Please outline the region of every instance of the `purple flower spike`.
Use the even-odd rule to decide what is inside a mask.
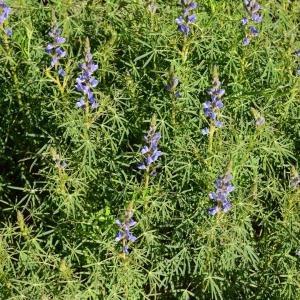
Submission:
[[[197,5],[196,2],[192,2],[183,0],[181,2],[183,10],[183,16],[178,17],[180,18],[175,19],[175,21],[178,26],[178,30],[182,32],[187,36],[189,34],[190,30],[189,25],[196,22],[197,20],[196,16],[197,15],[189,13],[193,10],[196,9]]]
[[[60,65],[59,64],[59,60],[65,57],[68,54],[61,47],[61,45],[65,42],[65,38],[60,36],[62,32],[62,31],[58,26],[57,22],[55,21],[54,25],[49,34],[53,39],[53,42],[48,44],[46,48],[45,49],[46,53],[50,55],[52,59],[51,60],[51,65],[52,67]]]
[[[84,63],[80,64],[81,72],[81,74],[76,78],[76,82],[75,89],[78,91],[83,93],[84,97],[88,99],[91,106],[91,108],[97,108],[99,105],[95,98],[93,93],[92,88],[95,88],[99,83],[99,81],[95,79],[92,75],[98,68],[98,65],[93,62],[92,60],[93,56],[90,52],[85,55],[85,59]]]
[[[212,215],[223,211],[225,213],[229,211],[231,207],[231,205],[227,199],[228,195],[233,192],[235,188],[230,182],[231,179],[232,181],[232,176],[230,173],[226,173],[225,175],[221,177],[221,176],[217,178],[216,183],[217,191],[209,194],[209,198],[215,202],[215,206],[211,209],[208,210],[208,213]]]
[[[246,32],[246,36],[244,39],[243,43],[246,47],[250,42],[250,38],[249,40],[248,36],[252,36],[254,37],[258,35],[258,30],[253,26],[253,22],[257,23],[261,23],[263,18],[262,17],[259,13],[259,12],[261,8],[257,1],[255,0],[247,1],[249,0],[244,0],[244,5],[247,11],[247,12],[251,18],[249,18],[245,17],[245,18],[241,20],[242,25],[246,25],[249,24],[246,28],[247,34]]]
[[[9,7],[1,0],[0,2],[0,6],[2,9],[2,15],[0,15],[0,27],[9,17],[10,12],[11,14],[11,8]],[[8,34],[5,32],[8,36],[10,34]],[[10,29],[5,29],[8,30]]]
[[[148,145],[143,146],[140,152],[144,157],[143,162],[139,163],[137,167],[142,170],[146,169],[151,170],[153,163],[157,161],[159,157],[163,154],[162,152],[158,150],[158,146],[157,144],[160,139],[160,135],[159,134],[155,132],[155,128],[152,124],[149,131],[148,129],[148,133],[144,138],[144,139],[147,144]]]
[[[132,218],[133,211],[127,211],[125,216],[125,220],[123,224],[119,219],[116,219],[116,223],[120,228],[115,239],[117,243],[118,242],[122,241],[123,245],[122,249],[123,253],[128,254],[129,254],[129,248],[128,243],[130,242],[134,242],[138,239],[129,231],[137,224]]]
[[[220,127],[223,126],[223,122],[219,121],[217,118],[217,111],[222,108],[223,108],[224,105],[222,101],[220,100],[225,93],[225,90],[221,88],[221,83],[218,78],[214,78],[213,83],[213,87],[211,88],[207,91],[210,96],[212,101],[207,101],[203,103],[203,111],[205,115],[205,116],[210,117],[213,122],[215,123],[216,127]],[[203,136],[208,134],[208,129],[206,128],[202,130],[202,131]]]

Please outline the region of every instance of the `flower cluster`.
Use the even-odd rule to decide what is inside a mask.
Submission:
[[[158,148],[157,144],[159,141],[161,137],[158,133],[155,132],[155,128],[152,124],[149,131],[148,129],[148,134],[144,136],[144,139],[146,143],[146,145],[142,147],[141,152],[142,155],[144,155],[144,161],[139,164],[138,165],[138,169],[145,169],[150,170],[151,164],[153,164],[162,154],[162,152],[158,150]],[[156,173],[155,169],[153,169],[150,174],[150,175],[155,177]]]
[[[182,32],[186,35],[188,35],[190,31],[189,26],[191,24],[197,21],[195,14],[191,14],[191,11],[195,9],[197,6],[198,5],[194,2],[190,0],[181,0],[181,3],[183,7],[183,16],[181,16],[175,20],[175,21],[178,26],[178,30]]]
[[[96,64],[92,61],[93,57],[93,55],[88,51],[85,56],[85,61],[80,66],[81,70],[81,74],[80,75],[76,80],[76,87],[75,85],[76,90],[82,92],[84,95],[84,97],[80,98],[76,104],[77,107],[85,107],[87,101],[86,100],[85,98],[86,96],[92,108],[94,108],[98,107],[98,103],[95,98],[92,91],[92,88],[96,87],[99,82],[91,75],[98,69],[98,65]]]
[[[228,195],[232,192],[233,192],[235,188],[230,182],[233,178],[231,174],[228,172],[223,176],[219,176],[216,181],[216,185],[217,189],[216,192],[210,193],[209,196],[210,199],[215,201],[216,202],[215,206],[211,209],[207,210],[210,215],[213,215],[221,211],[226,212],[231,208],[231,206],[227,199]]]
[[[126,214],[124,223],[123,223],[118,219],[116,220],[116,224],[121,228],[118,232],[115,240],[118,242],[122,242],[122,249],[123,253],[128,254],[129,254],[129,248],[128,243],[129,241],[134,242],[138,239],[129,231],[137,224],[132,218],[133,214],[132,210],[126,212]]]
[[[61,45],[66,41],[64,37],[61,36],[62,30],[62,29],[58,27],[57,21],[55,21],[53,27],[49,33],[49,36],[53,38],[53,43],[48,44],[48,45],[45,50],[50,55],[52,59],[51,61],[51,65],[52,67],[56,66],[55,67],[59,65],[59,60],[64,57],[65,57],[67,53],[62,49]],[[66,75],[65,71],[61,68],[57,71],[59,75],[64,76]]]
[[[171,76],[171,77],[168,84],[165,87],[167,91],[172,92],[175,96],[176,97],[178,98],[182,96],[180,92],[181,91],[176,90],[176,88],[180,82],[178,78],[175,76]]]
[[[3,0],[0,0],[0,7],[1,7],[3,11],[2,15],[0,15],[0,26],[2,26],[5,20],[7,20],[9,17],[10,12],[11,14],[11,8],[7,6],[8,5],[4,3]],[[6,35],[11,36],[12,34],[12,30],[10,29],[5,29],[4,31]]]
[[[300,66],[298,66],[296,73],[299,77],[300,74]],[[300,50],[298,50],[294,52],[295,55],[300,56]]]
[[[219,128],[223,126],[223,122],[219,121],[218,118],[217,114],[217,110],[223,108],[224,104],[221,100],[222,96],[225,94],[225,90],[221,88],[221,83],[216,75],[213,81],[213,87],[208,90],[208,94],[212,96],[211,97],[212,101],[206,101],[203,105],[203,109],[205,116],[210,117],[215,126]],[[209,130],[210,129],[206,128],[202,130],[202,134],[206,136],[209,132]]]
[[[262,21],[262,17],[259,13],[260,8],[261,9],[260,5],[255,1],[257,0],[244,0],[244,4],[248,14],[249,14],[250,18],[246,17],[241,20],[241,24],[245,26],[253,21],[255,23],[261,23]],[[252,37],[253,37],[257,36],[259,32],[258,31],[256,27],[251,24],[250,24],[248,32],[245,37],[243,43],[245,46],[249,44]]]

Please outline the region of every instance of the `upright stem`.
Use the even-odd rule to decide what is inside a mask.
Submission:
[[[3,37],[3,41],[4,47],[6,52],[9,57],[10,64],[12,76],[16,89],[17,95],[17,99],[20,109],[24,108],[23,107],[22,99],[21,94],[19,90],[19,82],[18,78],[16,74],[16,64],[13,60],[12,54],[9,45],[8,39],[6,34],[3,34],[2,37]]]
[[[181,54],[182,58],[182,64],[186,64],[185,63],[187,59],[188,51],[188,39],[186,35],[184,37],[183,46]]]
[[[173,93],[171,97],[172,97],[172,123],[174,127],[176,124],[176,114],[177,110],[176,99],[177,99],[174,93]]]
[[[211,160],[213,144],[213,139],[216,128],[214,123],[212,121],[210,124],[208,140],[208,157],[209,155],[208,163],[207,163],[210,168],[211,166]]]
[[[148,207],[148,190],[149,184],[150,172],[149,165],[146,170],[144,185],[143,190],[144,206],[145,209],[149,208]]]

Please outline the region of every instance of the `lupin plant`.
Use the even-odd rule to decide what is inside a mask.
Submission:
[[[0,13],[3,13],[0,16],[0,26],[4,31],[5,34],[9,36],[13,35],[12,34],[12,30],[8,28],[4,28],[4,24],[7,19],[9,18],[9,14],[11,13],[11,8],[2,0],[0,0],[0,4],[1,10],[0,8]]]
[[[116,223],[119,227],[119,230],[115,239],[117,243],[118,242],[122,242],[122,251],[124,254],[129,254],[129,242],[134,242],[138,239],[130,232],[131,229],[137,225],[137,223],[133,218],[133,210],[131,209],[127,209],[125,213],[125,216],[123,224],[119,219],[116,219]]]
[[[252,38],[258,36],[259,32],[256,26],[253,25],[256,23],[261,23],[262,21],[262,17],[259,13],[259,12],[261,8],[259,4],[258,4],[256,0],[244,0],[244,5],[247,12],[249,16],[245,17],[240,21],[243,26],[247,26],[246,33],[246,35],[243,41],[243,43],[246,47],[250,42]]]
[[[217,186],[216,192],[213,192],[209,194],[209,198],[215,202],[215,206],[211,209],[207,210],[210,215],[214,215],[221,212],[226,212],[230,210],[231,206],[227,198],[229,194],[233,192],[235,188],[230,182],[233,178],[230,172],[228,172],[223,176],[219,176],[216,180],[216,188]]]
[[[52,28],[49,33],[49,36],[53,38],[53,41],[47,45],[46,50],[45,48],[46,53],[50,55],[51,57],[51,66],[56,68],[54,69],[58,68],[60,64],[60,60],[65,57],[67,53],[62,47],[66,40],[62,35],[61,37],[62,31],[62,29],[58,27],[58,23],[56,19]],[[67,74],[66,73],[63,68],[59,68],[59,70],[57,71],[60,76],[64,76]]]
[[[183,16],[179,16],[175,21],[178,26],[178,30],[182,32],[187,36],[189,34],[190,30],[189,26],[197,21],[196,15],[192,13],[191,13],[197,6],[196,2],[195,2],[188,0],[181,0],[181,4],[183,8]]]
[[[245,51],[236,22],[227,22],[238,18],[235,1],[201,1],[201,26],[189,23],[188,17],[196,13],[191,0],[180,2],[188,11],[180,14],[184,20],[179,29],[174,21],[178,14],[178,1],[47,1],[3,0],[16,12],[0,26],[1,43],[0,94],[0,299],[92,299],[193,299],[197,300],[248,299],[300,299],[299,173],[289,171],[292,165],[299,165],[299,79],[293,76],[299,63],[298,5],[296,1],[271,1],[265,8],[269,15],[264,21],[266,29],[272,28],[258,44],[253,43],[253,51]],[[48,43],[44,28],[52,27],[50,11],[55,11],[64,25],[63,33],[57,36],[68,41],[55,46],[68,51],[68,58],[58,60],[58,65],[51,67],[51,58],[43,52]],[[198,95],[208,86],[206,77],[214,64],[222,66],[222,75],[213,74],[213,88],[200,105],[200,120]],[[91,38],[92,51],[84,52],[84,37]],[[148,124],[149,114],[157,115],[157,123],[152,122],[147,133],[144,124]],[[96,90],[94,79],[101,81],[101,103]],[[3,32],[7,28],[14,28],[13,39]],[[207,99],[210,103],[204,117],[202,103]],[[226,121],[226,128],[218,129],[216,121]],[[208,137],[199,136],[204,123],[209,124],[204,132]],[[166,80],[166,93],[161,79],[171,68]],[[100,107],[92,111],[93,98],[97,99]],[[161,169],[162,149],[168,154]],[[57,73],[62,66],[67,74],[63,77]],[[234,167],[223,167],[225,161],[231,161]],[[257,114],[250,116],[250,107],[255,107]],[[132,153],[140,139],[141,146],[136,153]],[[249,17],[247,26],[258,22]],[[85,64],[76,68],[80,57]],[[97,71],[96,63],[101,64],[101,70]],[[237,182],[232,181],[231,171]]]
[[[215,74],[213,80],[213,87],[208,90],[207,92],[211,97],[211,101],[206,101],[203,105],[203,109],[205,116],[209,117],[212,125],[219,128],[223,126],[223,122],[219,120],[219,111],[224,105],[222,101],[222,98],[225,93],[225,90],[221,88],[221,83],[218,76],[217,72],[215,70]],[[209,130],[209,128],[205,128],[201,131],[203,135],[208,135],[212,128],[212,126]]]
[[[76,90],[83,93],[83,97],[78,100],[75,107],[81,108],[88,107],[88,102],[92,108],[96,108],[99,105],[93,93],[92,89],[98,85],[99,81],[91,75],[98,69],[98,65],[93,62],[93,56],[90,51],[89,41],[87,39],[85,53],[85,58],[84,62],[80,64],[81,74],[77,77],[76,82],[76,87],[75,85]]]
[[[140,152],[143,156],[144,157],[143,161],[138,164],[138,169],[142,170],[146,170],[147,174],[151,174],[149,175],[154,176],[156,175],[155,163],[162,154],[162,153],[158,148],[158,143],[161,137],[160,134],[156,133],[156,128],[154,124],[151,124],[150,128],[147,132],[147,135],[144,135],[144,141],[147,143],[142,148]]]

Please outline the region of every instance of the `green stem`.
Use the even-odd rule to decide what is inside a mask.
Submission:
[[[214,123],[212,121],[210,124],[208,140],[208,157],[209,155],[208,161],[207,163],[210,168],[211,166],[211,160],[213,145],[213,139],[216,128]]]
[[[146,170],[144,185],[143,190],[144,206],[145,209],[149,208],[148,207],[148,192],[149,182],[150,174],[150,170],[149,165]]]
[[[13,61],[11,49],[10,50],[8,39],[6,34],[3,34],[3,44],[6,52],[9,57],[10,64],[12,77],[15,85],[17,94],[17,98],[20,109],[22,109],[23,106],[21,94],[19,90],[19,81],[16,72],[16,63]]]
[[[185,63],[187,59],[188,51],[188,41],[187,36],[184,36],[183,46],[181,54],[182,58],[182,64],[186,64]]]

